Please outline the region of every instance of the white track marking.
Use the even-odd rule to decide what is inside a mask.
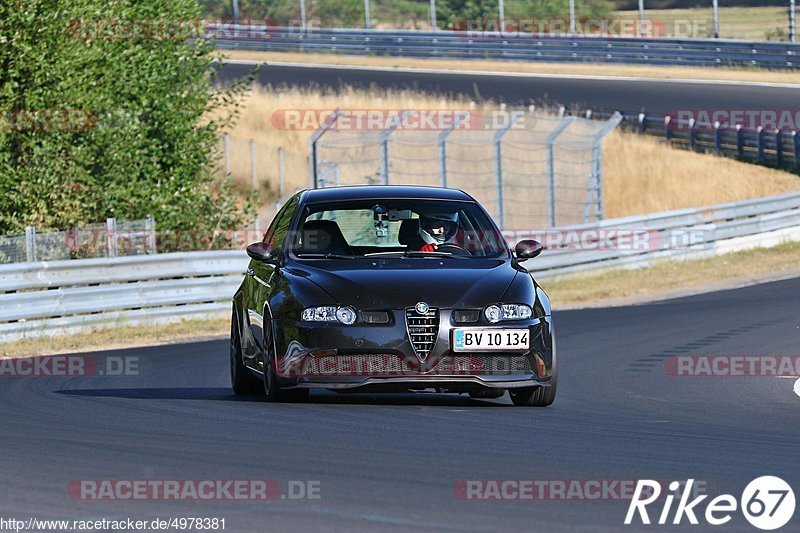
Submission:
[[[449,75],[465,75],[518,78],[575,79],[610,81],[692,84],[701,85],[720,85],[799,89],[800,84],[759,82],[753,81],[696,79],[682,78],[659,78],[595,75],[532,73],[520,73],[500,71],[450,70],[417,68],[327,64],[267,61],[224,59],[223,63],[255,66],[261,64],[290,67],[318,69],[322,68],[344,70],[414,73]]]

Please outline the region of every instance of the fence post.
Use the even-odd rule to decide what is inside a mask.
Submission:
[[[715,136],[715,140],[714,151],[716,155],[721,155],[721,125],[719,121],[714,121]]]
[[[156,236],[156,226],[155,221],[152,215],[148,215],[145,220],[145,227],[147,234],[147,246],[146,253],[153,254],[157,253]]]
[[[689,134],[689,145],[691,150],[695,152],[696,145],[697,133],[696,122],[693,117],[689,122],[690,129]]]
[[[256,193],[257,203],[255,221],[255,230],[256,234],[260,234],[260,202],[258,202],[258,185],[255,154],[256,152],[255,142],[252,138],[250,142],[251,174],[252,190]]]
[[[229,176],[231,172],[230,169],[229,145],[229,135],[224,133],[223,138],[224,151],[225,167],[225,176]]]
[[[736,124],[737,138],[737,155],[741,160],[744,155],[744,132],[743,128],[741,124]]]
[[[671,116],[670,115],[666,115],[664,120],[665,122],[665,139],[667,142],[671,142],[672,136],[673,136]]]
[[[523,112],[512,112],[511,117],[506,125],[496,131],[493,137],[495,166],[496,196],[496,215],[498,224],[502,232],[505,226],[504,213],[504,192],[502,158],[502,138],[513,126],[518,119],[523,115]]]
[[[336,108],[332,115],[328,116],[318,130],[309,138],[308,145],[308,160],[309,186],[313,189],[317,188],[317,171],[318,164],[317,143],[322,136],[331,128],[332,128],[342,113],[340,109]]]
[[[284,151],[283,147],[279,147],[278,150],[279,177],[279,197],[283,197],[285,182],[285,170]]]
[[[31,226],[27,226],[25,229],[25,237],[26,259],[27,262],[34,262],[37,260],[36,245],[36,232],[35,227]]]
[[[602,129],[596,134],[593,149],[593,169],[597,188],[596,211],[596,216],[598,220],[604,220],[604,196],[603,185],[602,162],[602,141],[608,133],[619,125],[623,121],[623,117],[619,112],[615,112],[606,122]]]
[[[549,222],[551,227],[556,227],[556,207],[554,155],[554,146],[556,138],[574,121],[575,117],[570,116],[561,119],[560,123],[550,132],[545,140],[545,144],[547,147],[547,170],[548,182],[549,202]]]
[[[438,137],[439,157],[440,179],[440,187],[447,187],[447,175],[446,152],[446,140],[450,133],[460,124],[464,117],[460,114],[457,115],[450,127],[442,130]]]
[[[410,112],[410,110],[404,110],[397,121],[381,132],[380,141],[381,159],[380,163],[381,179],[383,185],[389,185],[389,172],[388,151],[389,139],[391,135],[403,121]]]
[[[107,218],[107,258],[115,258],[117,255],[117,245],[116,222],[116,218]]]
[[[758,148],[757,146],[758,159],[759,163],[764,163],[765,135],[765,131],[763,127],[759,126],[757,130],[757,142]]]
[[[638,115],[639,129],[639,133],[645,133],[646,129],[646,114],[642,112],[641,111]]]
[[[780,129],[776,129],[775,132],[776,154],[776,166],[781,169],[784,165],[783,156],[783,133]]]

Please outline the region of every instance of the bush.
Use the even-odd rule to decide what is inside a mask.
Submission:
[[[208,230],[241,226],[249,215],[250,205],[237,206],[230,188],[215,186],[213,174],[220,128],[235,117],[238,98],[246,84],[213,94],[213,44],[204,41],[188,42],[185,33],[170,34],[160,30],[158,22],[198,19],[201,12],[195,0],[74,0],[65,3],[48,0],[24,0],[24,10],[18,0],[0,0],[0,86],[0,168],[0,233],[18,231],[26,225],[34,225],[41,229],[60,228],[116,217],[122,219],[140,219],[153,214],[160,228]],[[230,110],[222,121],[207,121],[208,112],[223,105]],[[139,20],[139,27],[117,23]]]

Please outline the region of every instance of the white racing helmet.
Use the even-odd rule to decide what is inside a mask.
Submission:
[[[426,243],[439,245],[448,241],[454,237],[458,228],[458,212],[454,213],[443,213],[421,214],[419,220],[419,235]]]

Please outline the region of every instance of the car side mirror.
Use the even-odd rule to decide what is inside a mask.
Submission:
[[[257,242],[249,245],[246,249],[248,256],[257,261],[268,263],[269,262],[274,262],[275,260],[274,250],[270,244],[262,242]]]
[[[515,253],[518,261],[524,261],[538,256],[543,250],[543,245],[539,242],[535,240],[521,240],[515,247]]]

